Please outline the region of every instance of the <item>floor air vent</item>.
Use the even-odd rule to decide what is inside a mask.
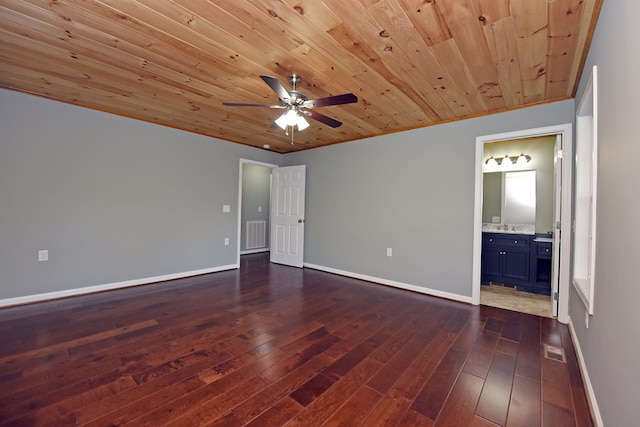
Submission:
[[[545,344],[544,347],[544,357],[548,359],[566,363],[565,355],[563,349],[558,347],[552,346]]]

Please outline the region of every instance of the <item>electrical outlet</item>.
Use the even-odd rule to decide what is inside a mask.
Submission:
[[[388,248],[387,247],[386,252],[387,257],[392,257],[392,248]]]
[[[48,250],[39,250],[38,253],[38,260],[39,262],[48,261]]]
[[[262,212],[262,207],[260,207],[262,206],[258,207],[258,212]]]
[[[231,211],[230,206],[231,205],[223,205],[223,213],[229,213]]]
[[[224,245],[227,246],[230,244],[230,240],[228,237],[224,239]]]

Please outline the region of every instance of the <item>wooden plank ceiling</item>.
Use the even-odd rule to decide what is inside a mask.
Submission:
[[[0,86],[256,147],[269,144],[274,151],[285,153],[574,97],[602,0],[169,0],[0,0]],[[311,127],[294,135],[294,142],[272,123],[283,111],[269,108],[222,106],[223,102],[279,104],[277,96],[258,75],[273,75],[289,90],[288,76],[295,73],[303,79],[298,89],[311,99],[351,92],[360,98],[357,104],[321,107],[315,110],[345,123],[336,129],[310,119]]]

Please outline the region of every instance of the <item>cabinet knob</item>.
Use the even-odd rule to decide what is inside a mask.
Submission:
[[[515,240],[515,244],[519,243],[517,242],[519,241]]]

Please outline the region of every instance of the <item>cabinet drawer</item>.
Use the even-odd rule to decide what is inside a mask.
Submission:
[[[483,241],[484,245],[494,246],[498,246],[504,248],[513,248],[511,249],[520,248],[523,250],[529,250],[530,243],[530,239],[528,236],[516,235],[497,235],[493,234],[484,236]]]
[[[548,242],[538,242],[537,245],[537,254],[538,258],[550,258],[552,254],[552,243]]]

